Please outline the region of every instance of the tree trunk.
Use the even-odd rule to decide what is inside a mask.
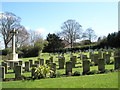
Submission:
[[[8,43],[4,43],[5,45],[5,49],[8,48]]]

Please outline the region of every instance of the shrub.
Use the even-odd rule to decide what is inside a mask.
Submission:
[[[33,47],[35,46],[24,46],[18,49],[20,50],[19,56],[22,57],[34,57],[39,56],[41,50],[40,50],[38,46]]]
[[[2,55],[6,55],[12,53],[12,48],[7,48],[2,50]]]
[[[79,71],[75,71],[74,74],[74,76],[80,76],[80,72]]]
[[[49,69],[51,68],[47,66],[41,66],[37,68],[35,68],[35,76],[32,78],[47,78],[52,77],[53,73],[53,71]]]

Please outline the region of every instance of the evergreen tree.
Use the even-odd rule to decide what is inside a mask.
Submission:
[[[48,45],[46,46],[44,50],[47,51],[53,51],[64,47],[64,43],[63,45],[61,38],[60,40],[60,37],[53,33],[54,34],[51,34],[49,33],[46,40],[48,41]]]

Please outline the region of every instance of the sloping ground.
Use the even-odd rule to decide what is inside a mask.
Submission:
[[[82,76],[67,77],[55,78],[42,79],[31,81],[32,80],[28,81],[15,81],[3,82],[2,85],[3,88],[118,88],[118,72],[111,72],[113,73],[101,74],[90,75]]]

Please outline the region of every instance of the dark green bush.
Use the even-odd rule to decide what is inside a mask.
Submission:
[[[81,75],[79,71],[75,71],[73,75],[76,76],[80,76]]]
[[[12,48],[7,48],[2,50],[2,55],[6,55],[12,53]]]
[[[40,52],[41,51],[39,47],[35,46],[36,47],[32,46],[24,46],[19,49],[20,51],[19,56],[22,57],[34,57],[39,56]]]

